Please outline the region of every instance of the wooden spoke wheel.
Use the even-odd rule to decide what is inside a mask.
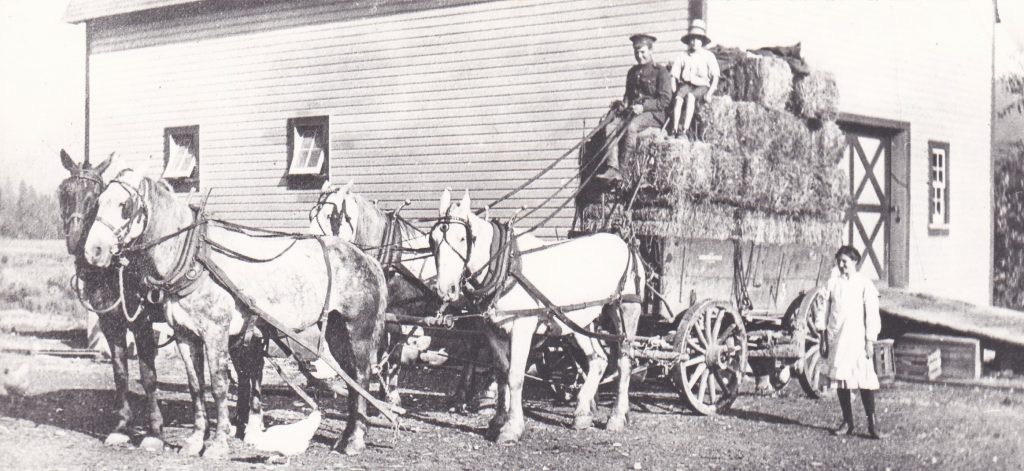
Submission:
[[[703,301],[685,312],[681,319],[675,340],[675,347],[682,355],[681,361],[675,368],[672,376],[683,400],[692,410],[703,415],[711,415],[727,410],[737,396],[747,362],[747,340],[743,320],[735,308],[728,303],[717,301]]]
[[[821,339],[820,334],[815,326],[815,319],[823,319],[827,312],[827,301],[824,291],[820,289],[804,296],[793,320],[793,326],[797,332],[797,336],[803,338],[804,351],[803,356],[794,366],[801,386],[807,396],[816,399],[829,397],[835,394],[827,375],[826,361],[821,357],[820,346]]]
[[[568,402],[573,400],[582,385],[586,370],[586,363],[582,359],[582,354],[576,346],[561,338],[553,339],[548,337],[542,345],[531,352],[530,365],[529,369],[536,373],[537,378],[541,380],[550,394],[559,402]]]

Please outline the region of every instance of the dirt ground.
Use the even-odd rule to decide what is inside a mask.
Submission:
[[[308,452],[291,459],[288,467],[326,469],[916,469],[1024,469],[1024,395],[1021,390],[897,383],[882,390],[879,403],[884,426],[893,436],[878,442],[860,436],[835,438],[826,431],[839,421],[836,400],[806,399],[795,380],[774,398],[743,394],[728,414],[711,417],[696,416],[681,407],[676,394],[659,382],[650,380],[633,389],[631,420],[625,433],[611,433],[600,428],[608,414],[612,397],[607,391],[601,395],[596,429],[581,431],[569,430],[572,408],[556,404],[544,394],[541,385],[532,385],[527,406],[527,433],[518,445],[503,447],[483,439],[488,415],[451,411],[446,405],[446,394],[456,375],[449,369],[416,368],[406,377],[405,404],[409,412],[397,433],[380,417],[373,420],[366,453],[354,458],[331,452],[329,447],[343,428],[343,399],[320,399],[327,408],[326,418]],[[243,469],[280,467],[266,462],[266,456],[233,438],[230,460],[214,461],[179,456],[174,451],[190,430],[191,414],[181,363],[173,348],[164,348],[158,361],[161,401],[169,447],[162,453],[148,453],[132,446],[108,447],[101,442],[112,425],[110,414],[113,394],[109,362],[86,359],[0,354],[0,370],[30,363],[31,372],[27,397],[0,396],[0,461],[6,469]],[[266,399],[270,423],[293,422],[306,412],[274,373],[268,369]],[[61,339],[3,333],[0,342],[7,346],[22,344],[44,347]],[[135,362],[132,366],[133,404],[142,408]],[[750,379],[743,389],[753,390]]]

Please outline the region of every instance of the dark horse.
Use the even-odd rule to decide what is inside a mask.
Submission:
[[[147,434],[139,446],[152,451],[163,450],[162,418],[157,399],[157,376],[155,368],[156,345],[151,320],[163,317],[162,306],[143,302],[138,276],[130,272],[123,274],[123,298],[118,269],[111,268],[96,268],[84,262],[83,251],[87,230],[92,224],[97,212],[97,199],[105,187],[101,176],[110,164],[110,157],[94,167],[87,159],[80,165],[76,164],[65,151],[61,150],[60,156],[63,166],[72,174],[59,185],[59,200],[62,223],[68,253],[74,256],[76,270],[74,288],[83,304],[97,314],[100,327],[110,348],[115,388],[115,426],[104,441],[109,445],[119,445],[129,442],[128,427],[133,415],[128,400],[128,366],[126,333],[130,329],[134,336],[138,353],[141,382],[146,395],[146,405],[149,415]]]
[[[147,284],[164,288],[167,297],[166,320],[173,328],[186,367],[195,415],[195,430],[183,446],[182,452],[214,458],[227,456],[230,429],[227,405],[229,337],[246,331],[252,325],[270,321],[296,332],[326,321],[322,334],[333,357],[364,391],[368,387],[383,327],[387,294],[384,275],[378,263],[351,244],[335,239],[316,239],[308,237],[269,237],[235,225],[198,216],[185,204],[177,200],[167,182],[150,180],[129,169],[120,172],[100,196],[95,223],[90,231],[84,249],[86,260],[97,267],[109,266],[115,254],[152,271],[146,277]],[[365,449],[366,399],[349,387],[347,428],[335,446],[345,441],[344,453],[354,455]],[[198,376],[203,367],[201,346],[210,370],[218,423],[208,442],[204,443],[208,423],[203,402],[203,386]],[[239,369],[239,385],[249,382],[245,369]],[[262,355],[252,359],[262,371]],[[257,316],[257,309],[273,317],[269,319]]]

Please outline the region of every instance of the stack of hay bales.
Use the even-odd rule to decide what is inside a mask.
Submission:
[[[629,212],[618,211],[624,204],[596,203],[582,209],[583,230],[599,230],[609,225],[636,234],[667,237],[730,239],[777,244],[838,245],[842,240],[843,222],[849,203],[847,177],[839,166],[845,147],[845,136],[834,121],[838,113],[838,94],[833,75],[817,71],[795,78],[787,62],[776,58],[748,54],[733,59],[720,85],[721,94],[712,97],[698,109],[701,139],[672,138],[656,128],[641,133],[636,153],[623,170],[627,188],[642,183]]]

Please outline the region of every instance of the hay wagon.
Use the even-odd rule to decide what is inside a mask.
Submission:
[[[749,373],[756,377],[758,391],[766,393],[784,387],[795,375],[807,396],[818,398],[828,393],[819,364],[818,333],[814,325],[824,313],[825,299],[821,289],[833,266],[831,248],[802,244],[763,244],[737,240],[634,235],[644,258],[656,273],[650,282],[638,336],[631,344],[630,356],[634,359],[633,380],[668,380],[688,407],[703,416],[726,411],[736,398],[745,376]],[[571,369],[583,364],[579,359],[557,357],[559,352],[573,352],[567,343],[543,350],[535,361],[539,373],[556,392],[568,396],[578,375]],[[565,389],[558,389],[560,380]]]

